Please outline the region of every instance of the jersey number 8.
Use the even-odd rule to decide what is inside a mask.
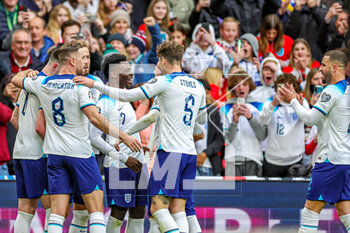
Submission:
[[[52,105],[53,117],[55,124],[61,127],[66,123],[64,114],[62,112],[64,109],[63,100],[59,97],[56,98],[56,99],[52,101]]]

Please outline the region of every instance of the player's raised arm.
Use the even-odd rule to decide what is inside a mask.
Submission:
[[[23,88],[23,80],[27,77],[34,77],[40,72],[29,69],[24,71],[19,72],[13,77],[11,81],[16,87]]]
[[[117,138],[120,138],[124,143],[126,145],[134,152],[136,152],[141,151],[142,147],[140,142],[136,139],[128,135],[112,124],[102,116],[99,114],[95,106],[91,105],[90,106],[84,107],[82,110],[84,113],[89,119],[92,124],[99,129],[107,134]]]

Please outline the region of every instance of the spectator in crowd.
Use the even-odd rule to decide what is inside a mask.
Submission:
[[[81,39],[79,34],[81,30],[81,26],[80,23],[74,20],[67,20],[69,21],[65,21],[61,26],[61,30],[62,34],[63,43],[67,43],[76,39]]]
[[[98,13],[98,14],[100,18],[103,23],[103,26],[106,27],[109,23],[110,22],[112,13],[117,9],[117,5],[119,1],[120,0],[100,0],[99,4]]]
[[[262,176],[262,168],[263,154],[260,141],[264,140],[267,135],[267,131],[266,126],[261,126],[257,119],[259,111],[256,107],[251,104],[246,102],[249,92],[253,91],[256,86],[253,81],[245,71],[240,71],[229,77],[228,86],[231,91],[233,98],[229,99],[225,105],[221,109],[226,146],[225,151],[225,159],[226,163],[225,174],[227,176]]]
[[[20,14],[22,16],[24,14],[19,12],[24,8],[19,5],[18,0],[13,0],[15,1],[9,0],[4,0],[0,2],[0,43],[9,33],[9,32],[13,30],[14,26],[18,23],[20,16],[19,18]]]
[[[226,100],[227,79],[225,79],[223,73],[222,69],[212,67],[208,67],[204,72],[202,76],[202,78],[206,80],[209,83],[210,87],[210,91],[212,98],[216,101],[218,106],[221,106]]]
[[[323,86],[323,76],[321,72],[320,72],[318,68],[313,68],[315,69],[311,69],[307,76],[305,87],[303,90],[303,95],[306,99],[311,107],[316,103],[321,93],[322,92],[316,93],[315,92],[315,88],[322,86]]]
[[[41,17],[36,17],[30,21],[29,24],[29,29],[31,36],[32,40],[32,44],[31,55],[36,57],[37,58],[43,63],[45,63],[46,58],[48,55],[48,51],[53,45],[54,47],[54,41],[53,43],[52,39],[47,36],[46,37],[45,22]]]
[[[248,99],[248,102],[255,102],[260,103],[260,105],[266,101],[272,96],[276,94],[274,86],[275,81],[278,75],[282,74],[282,73],[279,61],[275,58],[272,56],[264,59],[261,64],[259,69],[261,86],[258,86],[254,91],[250,92]],[[261,106],[257,109],[261,110]]]
[[[55,44],[62,43],[63,43],[63,41],[61,31],[61,27],[63,23],[67,21],[72,19],[69,9],[63,5],[59,4],[53,8],[49,16],[49,18],[47,26],[47,36],[51,38],[55,43]]]
[[[317,44],[317,33],[319,28],[322,24],[324,20],[325,13],[323,9],[316,5],[316,0],[296,0],[294,10],[289,17],[286,24],[285,29],[286,34],[294,39],[301,37],[305,39],[309,43],[314,60],[320,61],[322,57],[322,53]]]
[[[148,17],[153,16],[160,28],[167,28],[172,24],[170,21],[170,13],[166,0],[152,0],[149,6],[147,11],[147,15]],[[150,32],[146,26],[146,24],[141,24],[138,30],[138,33],[144,34],[146,37],[147,41],[146,46],[146,50],[150,49],[152,45],[152,37]]]
[[[10,122],[6,122],[1,121],[0,125],[1,131],[0,129],[1,138],[0,147],[0,151],[5,153],[1,153],[0,162],[7,161],[7,165],[0,166],[2,171],[5,172],[7,171],[7,167],[10,175],[14,174],[13,162],[12,160],[13,150],[15,142],[17,131],[14,125]],[[6,111],[0,111],[0,116],[3,112],[5,114],[10,110],[11,111],[10,115],[12,115],[12,111],[14,110],[16,103],[16,98],[18,94],[19,90],[18,88],[14,86],[11,82],[12,74],[9,74],[4,77],[0,83],[0,102],[2,105],[1,109]],[[8,151],[8,156],[6,155],[6,151]]]
[[[242,35],[240,39],[243,46],[240,50],[233,53],[233,59],[234,65],[238,65],[239,66],[248,73],[248,74],[256,85],[260,86],[260,78],[259,74],[260,62],[258,58],[258,52],[259,48],[257,39],[254,35],[250,33],[245,33],[247,34]]]
[[[265,58],[270,52],[278,59],[280,63],[282,68],[288,65],[289,63],[290,54],[293,41],[291,38],[283,33],[283,26],[281,21],[277,15],[271,14],[264,17],[260,30],[259,47],[259,58]]]
[[[206,68],[210,67],[214,67],[219,68],[224,70],[228,70],[230,66],[229,60],[225,52],[225,50],[216,43],[214,29],[212,25],[205,23],[201,23],[196,26],[193,32],[192,37],[193,42],[191,44],[185,51],[182,64],[184,70],[189,73],[200,73],[204,72]]]
[[[294,8],[291,3],[292,3],[291,0],[282,0],[281,3],[281,4],[276,13],[277,17],[278,15],[281,20],[284,27],[286,23],[288,19],[288,18],[293,10],[294,10]]]
[[[181,25],[183,24],[174,24],[170,26],[169,29],[171,33],[171,36],[172,40],[179,44],[184,45],[185,45],[186,37],[186,33],[185,28]]]
[[[111,30],[110,29],[110,34],[119,33],[127,40],[132,36],[131,24],[131,20],[129,15],[128,15],[126,11],[119,9],[118,9],[112,13],[111,18],[110,26]]]
[[[197,171],[196,175],[201,176],[211,176],[219,174],[223,171],[222,163],[221,158],[218,153],[220,152],[224,142],[224,139],[222,133],[222,127],[221,123],[219,110],[215,104],[213,98],[211,97],[209,84],[206,80],[202,79],[197,79],[202,83],[204,87],[206,92],[207,114],[207,121],[202,125],[197,126],[202,128],[203,138],[195,142],[197,153]]]
[[[61,3],[61,1],[59,0],[21,0],[21,3],[24,7],[25,6],[32,11],[36,13],[37,16],[41,17],[47,22],[50,13],[52,9],[52,8]]]
[[[302,82],[302,87],[305,86],[305,81],[310,69],[320,67],[320,63],[319,62],[312,59],[312,56],[310,47],[308,43],[305,39],[301,38],[297,38],[294,42],[292,46],[292,50],[291,50],[289,66],[285,67],[284,67],[282,71],[288,73],[292,73],[298,79],[301,84]]]
[[[118,33],[117,33],[110,35],[108,38],[107,43],[112,45],[114,49],[116,49],[120,54],[127,55],[126,50],[126,41],[122,34]]]
[[[1,52],[0,56],[4,63],[8,73],[16,73],[20,71],[29,69],[40,70],[43,68],[43,63],[39,59],[34,56],[30,54],[32,47],[32,39],[29,31],[25,29],[18,29],[12,34],[11,45],[11,50],[5,52]]]
[[[335,2],[332,6],[328,11],[325,17],[325,19],[318,32],[317,41],[319,47],[322,51],[322,53],[335,49],[346,46],[346,35],[348,31],[349,25],[348,19],[350,13],[342,9],[342,5],[338,2]],[[335,17],[335,21],[333,20]]]
[[[263,162],[263,177],[288,177],[288,170],[292,165],[300,163],[302,159],[302,155],[305,151],[304,136],[304,123],[300,120],[292,107],[288,104],[282,102],[278,92],[278,88],[286,83],[293,85],[295,92],[300,93],[300,86],[298,81],[292,74],[284,73],[278,77],[274,85],[275,90],[277,94],[264,103],[262,110],[259,114],[259,120],[262,125],[267,125],[268,135],[265,158]],[[308,103],[304,98],[302,105],[306,108],[308,108]]]
[[[7,134],[8,123],[11,119],[12,111],[9,107],[4,104],[0,102],[0,176],[9,175],[8,171],[8,167],[6,163],[6,162],[10,160],[10,156],[8,147],[6,134]]]
[[[239,28],[240,22],[235,19],[231,17],[225,17],[220,26],[220,38],[216,41],[225,49],[226,53],[230,60],[230,62],[234,62],[234,60],[237,54],[236,54],[239,49],[239,52],[241,48],[242,47],[238,48],[236,44],[236,40],[239,39]],[[242,46],[242,43],[238,45]]]
[[[194,8],[194,1],[192,0],[167,0],[168,6],[169,6],[170,16],[171,19],[175,19],[178,23],[182,24],[187,34],[190,31],[191,27],[189,23],[189,18],[191,13]]]
[[[144,53],[146,49],[146,41],[142,35],[136,35],[132,36],[128,43],[126,51],[127,51],[129,62],[137,64],[143,64],[143,66],[138,66],[135,70],[134,80],[134,84],[146,82],[150,79],[154,77],[154,68],[158,61],[157,54],[157,47],[162,41],[160,34],[160,29],[154,17],[145,17],[144,21],[152,37],[152,46],[150,50],[145,55]]]
[[[99,0],[78,0],[80,1],[72,0],[67,0],[62,4],[68,8],[74,20],[76,20],[80,22],[81,23],[79,18],[80,18],[83,16],[89,15],[90,16],[95,16],[97,13],[98,8]]]
[[[240,22],[240,28],[242,34],[247,33],[251,33],[257,35],[259,31],[260,26],[262,17],[264,2],[268,5],[270,1],[258,0],[211,0],[210,4],[210,8],[216,16],[223,18],[228,16],[232,16]]]
[[[210,0],[198,0],[194,9],[193,9],[191,14],[189,18],[189,23],[192,29],[195,28],[196,25],[200,23],[206,23],[211,24],[214,28],[215,33],[215,37],[218,38],[220,35],[220,23],[217,17],[218,16],[215,16],[210,8]]]

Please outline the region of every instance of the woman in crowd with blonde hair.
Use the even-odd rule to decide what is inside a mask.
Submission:
[[[72,17],[67,7],[61,4],[55,6],[52,10],[50,14],[49,19],[47,26],[47,34],[55,43],[56,44],[64,42],[61,36],[61,32],[60,28],[63,23],[71,19],[72,19]]]
[[[290,61],[289,66],[285,67],[284,67],[282,71],[286,73],[291,73],[301,82],[305,81],[310,69],[320,67],[320,63],[317,61],[313,61],[310,47],[308,43],[305,39],[301,38],[297,38],[294,42],[292,46],[292,48],[290,56]]]

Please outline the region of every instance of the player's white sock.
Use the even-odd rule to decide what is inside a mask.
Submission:
[[[90,214],[90,225],[89,227],[90,233],[106,233],[106,228],[104,218],[104,213],[100,212],[95,212]]]
[[[149,233],[160,233],[159,228],[157,221],[153,218],[149,218],[150,226]]]
[[[171,215],[168,209],[160,209],[153,213],[152,215],[156,220],[159,226],[160,231],[163,233],[171,231],[173,233],[178,233],[180,232],[178,227],[175,221]]]
[[[344,225],[347,232],[349,233],[350,231],[350,214],[345,215],[339,216],[340,219]]]
[[[51,208],[49,208],[45,210],[45,222],[44,229],[44,233],[47,233],[48,231],[48,224],[51,211]]]
[[[174,219],[179,228],[180,233],[181,232],[188,233],[189,231],[189,226],[186,215],[185,211],[181,211],[183,212],[177,212],[179,213],[172,214],[172,216]]]
[[[129,217],[128,220],[126,230],[126,231],[124,232],[129,233],[144,232],[144,218],[140,219],[136,219]]]
[[[108,233],[120,233],[121,228],[123,221],[122,221],[111,216],[110,216],[107,224],[106,231]]]
[[[201,227],[199,223],[196,215],[189,215],[191,216],[187,216],[187,218],[189,226],[189,233],[200,233],[202,232]]]
[[[317,233],[318,226],[319,220],[319,214],[304,207],[304,208],[302,211],[302,221],[301,226],[299,229],[299,233]]]
[[[62,216],[55,214],[50,214],[50,216],[48,226],[48,233],[62,233],[63,231],[63,225],[65,218]]]
[[[27,213],[19,211],[18,212],[15,222],[14,227],[14,233],[30,232],[30,228],[31,222],[34,216],[34,215]]]
[[[69,233],[86,233],[88,228],[88,226],[89,214],[87,210],[74,210],[73,213],[73,218],[69,229]]]

